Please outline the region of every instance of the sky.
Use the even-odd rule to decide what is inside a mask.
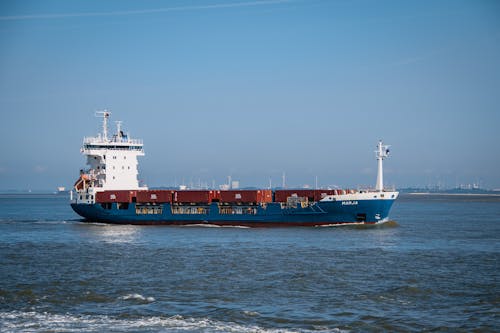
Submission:
[[[113,120],[122,120],[125,131],[144,140],[146,156],[140,158],[140,180],[152,187],[203,182],[223,184],[229,175],[243,186],[281,185],[283,171],[289,186],[313,185],[317,176],[319,186],[335,185],[345,187],[374,186],[376,177],[375,146],[380,139],[391,146],[391,156],[384,162],[385,184],[399,187],[440,185],[448,187],[476,182],[487,188],[500,188],[500,3],[496,1],[421,1],[265,0],[103,1],[1,1],[0,6],[0,138],[3,146],[0,161],[0,190],[53,190],[58,186],[71,186],[86,163],[80,152],[83,137],[99,133],[100,121],[93,115],[96,110],[109,109]]]

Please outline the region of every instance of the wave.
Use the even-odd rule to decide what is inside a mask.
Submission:
[[[341,223],[325,224],[316,226],[316,227],[323,228],[339,227],[354,226],[365,225],[365,223],[363,222],[348,222],[346,223]]]
[[[178,225],[178,227],[195,227],[214,228],[233,228],[250,229],[250,227],[241,225],[220,225],[205,223],[207,224],[194,224]]]
[[[158,316],[131,318],[113,317],[105,315],[84,315],[62,314],[53,314],[45,312],[29,312],[14,311],[10,312],[0,312],[0,328],[2,332],[51,331],[78,332],[90,332],[113,331],[127,332],[146,331],[177,332],[202,332],[217,333],[221,332],[238,333],[284,333],[301,332],[306,333],[313,332],[317,333],[336,332],[349,332],[338,328],[329,329],[324,327],[314,330],[299,329],[297,330],[290,329],[266,328],[253,325],[244,325],[231,322],[225,322],[214,320],[207,318],[188,318],[178,315],[167,317]]]
[[[109,223],[99,222],[89,222],[82,219],[83,220],[77,220],[77,224],[83,225],[86,226],[110,226],[110,224]]]
[[[33,223],[40,224],[66,224],[69,222],[66,220],[38,220]]]
[[[398,227],[399,225],[399,223],[397,221],[393,220],[388,220],[377,224],[375,225],[382,227]]]
[[[155,298],[153,297],[146,297],[140,294],[135,293],[133,294],[129,294],[121,297],[118,299],[125,300],[132,300],[150,303],[155,301]]]
[[[221,226],[213,224],[209,224],[195,223],[197,224],[192,224],[178,225],[178,227],[183,227],[181,228],[190,227],[197,227],[214,228],[220,228]]]
[[[17,218],[0,218],[0,224],[16,224],[23,223],[27,225],[30,224],[61,224],[76,223],[80,221],[81,220],[75,219],[37,219]]]
[[[368,228],[392,227],[398,227],[399,225],[396,221],[388,219],[385,219],[378,222],[368,224],[364,222],[356,222],[340,223],[332,224],[318,225],[317,227],[323,228],[340,227],[348,227],[350,226],[356,228],[356,229],[361,228],[361,229]]]
[[[252,317],[260,316],[260,313],[259,313],[255,311],[250,311],[246,310],[242,312],[244,313],[242,314],[246,314],[244,315]]]

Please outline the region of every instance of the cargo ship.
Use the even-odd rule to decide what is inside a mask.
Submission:
[[[71,208],[88,222],[100,222],[117,224],[156,225],[207,225],[261,227],[268,226],[325,226],[347,224],[373,224],[386,222],[392,205],[398,196],[398,192],[391,189],[383,189],[383,161],[389,154],[389,147],[380,141],[375,152],[378,165],[376,185],[374,189],[259,189],[255,190],[223,189],[150,189],[145,186],[140,186],[138,179],[138,156],[144,156],[143,142],[124,133],[121,127],[121,122],[116,122],[116,133],[108,136],[108,123],[110,112],[102,111],[95,114],[102,118],[102,132],[94,137],[84,137],[81,152],[87,159],[87,169],[82,169],[71,193]]]

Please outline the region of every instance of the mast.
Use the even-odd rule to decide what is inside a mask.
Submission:
[[[383,145],[382,140],[380,140],[377,146],[377,150],[375,151],[377,160],[378,162],[378,168],[376,186],[376,191],[382,192],[383,190],[383,159],[389,156],[389,145]]]
[[[121,129],[122,121],[115,121],[117,129],[117,133],[118,137],[122,138],[120,137],[124,136],[122,135],[123,133]]]
[[[109,117],[111,113],[106,110],[102,110],[104,111],[96,111],[95,116],[98,117],[102,117],[103,119],[103,139],[106,143],[108,140],[108,127],[107,122]]]

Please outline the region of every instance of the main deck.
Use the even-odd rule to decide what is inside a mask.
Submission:
[[[378,223],[387,219],[391,207],[398,194],[397,192],[359,192],[337,195],[329,195],[318,201],[309,201],[307,197],[289,196],[285,202],[219,202],[213,201],[209,203],[179,202],[135,202],[131,200],[127,202],[100,202],[92,204],[82,203],[73,203],[72,208],[87,221],[126,224],[170,224],[174,225],[199,224],[258,226],[274,226],[287,225],[306,226],[357,223]]]

